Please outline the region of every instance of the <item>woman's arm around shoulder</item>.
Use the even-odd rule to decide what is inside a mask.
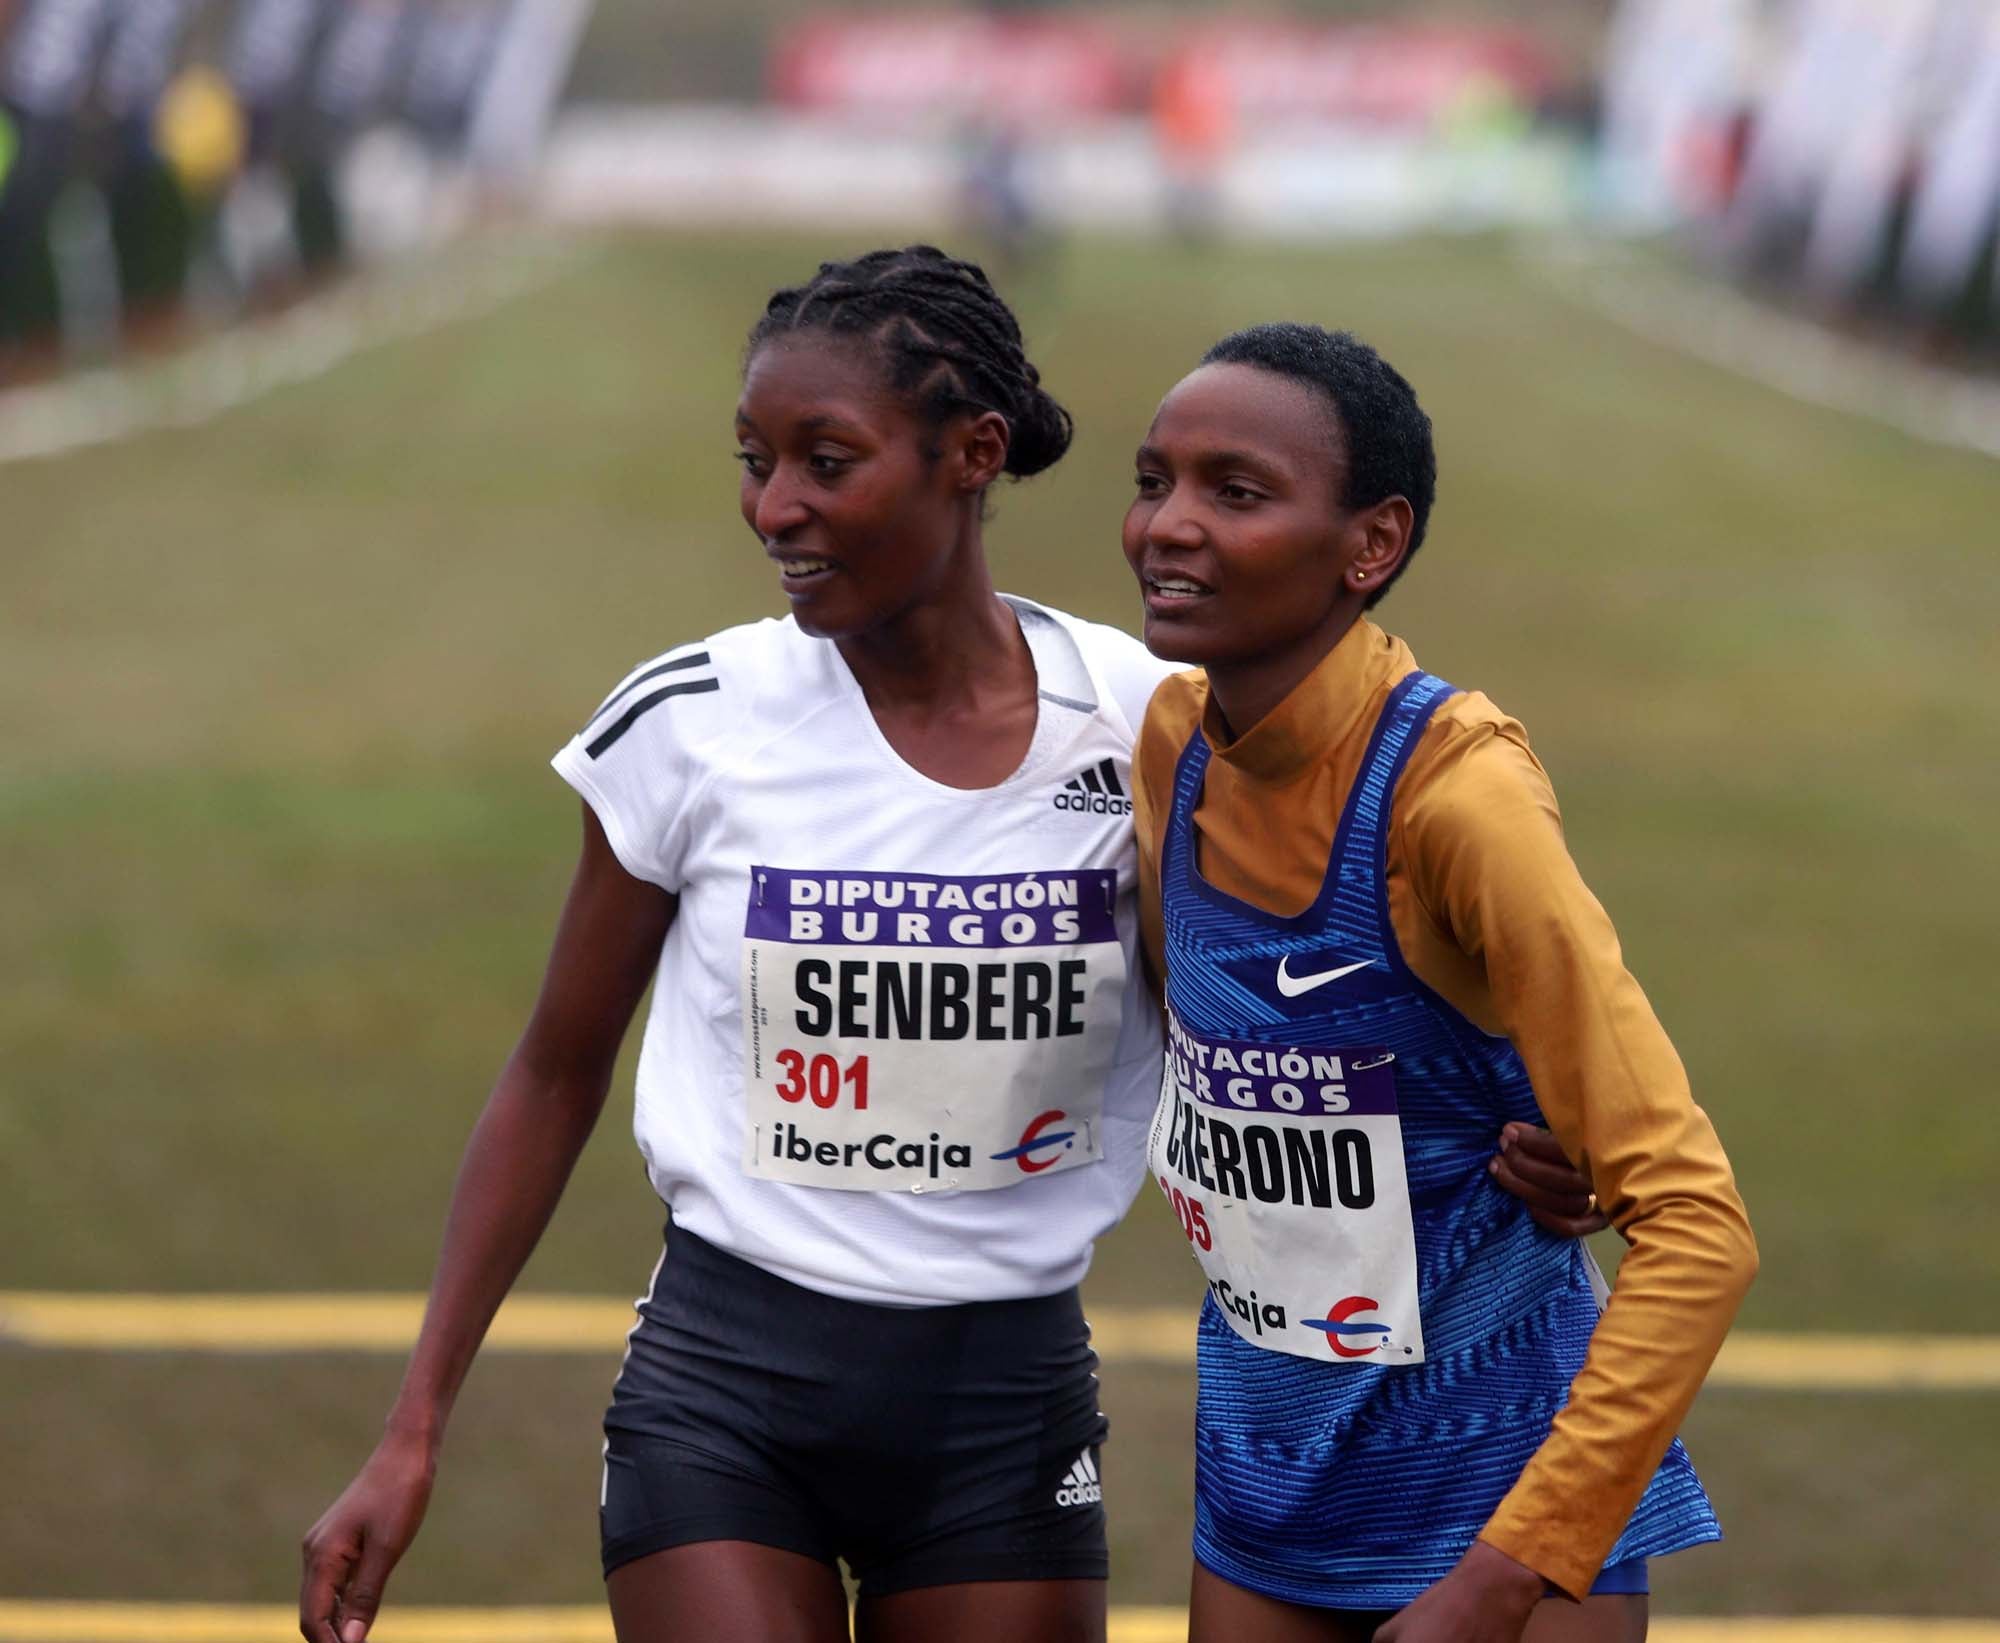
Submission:
[[[1708,1115],[1694,1102],[1684,1068],[1623,958],[1613,926],[1569,857],[1551,785],[1517,725],[1477,698],[1453,725],[1407,813],[1398,802],[1403,851],[1418,899],[1483,977],[1495,1016],[1527,1066],[1539,1104],[1564,1151],[1589,1176],[1604,1212],[1630,1246],[1568,1403],[1544,1444],[1484,1530],[1481,1539],[1576,1596],[1586,1590],[1683,1420],[1757,1268],[1757,1250],[1731,1169]]]
[[[414,1536],[425,1512],[449,1411],[492,1317],[541,1236],[604,1102],[623,1035],[656,965],[677,904],[673,895],[626,872],[586,803],[582,852],[558,925],[541,990],[526,1031],[505,1064],[468,1143],[453,1193],[424,1322],[382,1440],[356,1478],[304,1537],[300,1630],[309,1643],[359,1643],[374,1620],[388,1575]]]

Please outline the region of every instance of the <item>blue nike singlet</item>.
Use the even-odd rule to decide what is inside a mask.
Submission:
[[[1201,1563],[1230,1582],[1290,1602],[1368,1611],[1401,1607],[1450,1572],[1543,1442],[1582,1363],[1600,1307],[1598,1276],[1582,1243],[1544,1233],[1486,1171],[1503,1122],[1543,1123],[1525,1067],[1509,1041],[1478,1029],[1409,971],[1389,920],[1384,853],[1394,791],[1408,757],[1450,685],[1419,671],[1400,681],[1385,705],[1339,823],[1323,888],[1303,914],[1272,916],[1207,884],[1196,869],[1194,823],[1211,749],[1197,727],[1178,763],[1160,865],[1172,1040],[1216,1074],[1177,1094],[1172,1062],[1156,1133],[1155,1175],[1165,1187],[1170,1152],[1196,1206],[1181,1222],[1198,1248],[1234,1245],[1266,1280],[1259,1295],[1212,1280],[1199,1325],[1195,1552]],[[1677,1437],[1608,1557],[1613,1566],[1720,1538],[1711,1508]],[[1299,1241],[1323,1215],[1382,1226],[1356,1272],[1323,1271]],[[1292,1068],[1346,1079],[1317,1085],[1327,1112],[1298,1110],[1316,1086],[1282,1078]]]

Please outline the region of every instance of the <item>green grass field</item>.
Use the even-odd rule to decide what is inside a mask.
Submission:
[[[782,602],[735,512],[729,429],[737,341],[768,289],[835,247],[778,238],[632,239],[596,244],[559,280],[489,316],[377,351],[210,425],[0,472],[0,1287],[119,1291],[421,1288],[461,1139],[524,1015],[577,838],[576,802],[543,762],[631,662]],[[1526,722],[1563,798],[1572,842],[1733,1153],[1765,1252],[1746,1325],[1882,1333],[2000,1331],[2000,1248],[1991,1231],[2000,958],[2000,709],[1988,692],[2000,612],[2000,466],[1796,403],[1647,346],[1547,291],[1499,241],[1309,251],[1185,250],[1086,242],[1009,282],[1048,378],[1082,429],[1070,461],[999,501],[989,540],[1003,585],[1114,622],[1137,614],[1116,541],[1133,448],[1160,393],[1221,330],[1271,316],[1350,325],[1413,378],[1438,424],[1443,486],[1431,542],[1383,613],[1431,668],[1486,691]],[[369,1446],[398,1371],[387,1358],[126,1355],[0,1353],[0,1595],[282,1601],[295,1584],[295,1540]],[[1993,1397],[1712,1392],[1687,1431],[1732,1538],[1657,1574],[1662,1610],[2000,1614],[1991,1496],[2000,1407]],[[596,1426],[616,1353],[597,1359],[496,1358],[474,1372],[433,1514],[391,1601],[588,1602],[595,1591]],[[1188,1375],[1109,1366],[1116,1602],[1176,1602],[1186,1582]],[[628,1138],[624,1082],[526,1284],[551,1291],[636,1292],[652,1263],[659,1217]],[[1090,1290],[1100,1302],[1171,1303],[1199,1292],[1170,1220],[1147,1199],[1103,1250]]]

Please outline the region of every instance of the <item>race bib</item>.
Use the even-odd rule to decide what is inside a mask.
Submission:
[[[1151,1171],[1181,1224],[1221,1311],[1238,1334],[1259,1347],[1324,1362],[1405,1365],[1424,1361],[1414,1240],[1392,1055],[1380,1048],[1297,1048],[1209,1037],[1188,1031],[1169,1009],[1167,1060],[1149,1146]]]
[[[919,1192],[1000,1188],[1098,1159],[1103,1093],[1120,1025],[1127,967],[1115,924],[1116,873],[1107,869],[965,877],[822,871],[753,867],[742,959],[747,1173],[822,1188]]]

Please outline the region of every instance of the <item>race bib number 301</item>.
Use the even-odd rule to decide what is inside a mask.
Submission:
[[[1210,1291],[1236,1334],[1262,1348],[1324,1362],[1408,1365],[1424,1361],[1415,1248],[1392,1055],[1380,1048],[1304,1048],[1226,1039],[1191,1031],[1169,1010],[1166,1066],[1149,1148],[1150,1166],[1208,1280]]]
[[[1004,1187],[1099,1158],[1102,1097],[1121,1021],[1127,965],[1114,920],[1116,875],[1107,869],[967,877],[753,867],[742,957],[747,1173],[769,1179],[852,1190],[972,1190]]]

